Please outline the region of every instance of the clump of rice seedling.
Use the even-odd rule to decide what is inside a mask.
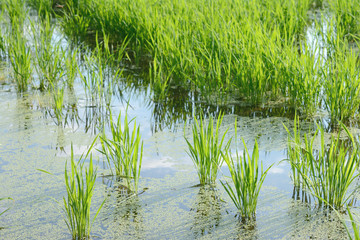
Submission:
[[[10,36],[10,44],[8,50],[11,65],[13,72],[13,76],[16,82],[17,89],[19,92],[23,92],[27,90],[32,77],[31,56],[31,52],[29,48],[26,43],[26,39],[19,33]]]
[[[64,74],[64,69],[65,53],[60,44],[60,42],[56,42],[52,41],[53,34],[55,25],[51,23],[51,16],[47,15],[40,23],[38,29],[34,26],[32,27],[34,34],[35,48],[37,64],[36,65],[36,70],[38,74],[39,80],[39,89],[43,90],[47,89],[51,87],[56,87],[58,83]]]
[[[92,155],[90,155],[89,168],[84,167],[84,162],[82,158],[77,162],[74,160],[73,149],[71,147],[71,166],[69,170],[66,166],[65,169],[65,181],[67,193],[67,197],[63,199],[64,205],[65,221],[70,232],[73,240],[89,239],[92,224],[95,220],[105,201],[102,204],[97,211],[91,222],[90,215],[91,200],[93,195],[96,177],[97,175],[96,169],[94,169]],[[91,149],[89,151],[86,155],[87,156]]]
[[[66,80],[67,86],[71,89],[73,88],[74,82],[76,78],[78,70],[78,66],[77,59],[78,49],[73,49],[72,52],[67,54],[65,61],[66,76]]]
[[[350,44],[347,39],[342,40],[341,35],[342,29],[338,28],[335,37],[332,36],[335,34],[334,30],[330,30],[327,34],[327,43],[330,50],[328,56],[326,64],[322,70],[322,76],[324,80],[324,102],[330,116],[331,124],[335,125],[339,121],[346,122],[356,117],[356,115],[360,106],[360,73],[358,65],[357,52],[350,48]]]
[[[255,140],[254,148],[251,156],[250,154],[244,140],[243,140],[244,150],[242,157],[236,150],[236,166],[230,151],[223,153],[224,158],[227,165],[230,171],[231,177],[234,187],[231,187],[227,181],[221,183],[235,205],[239,212],[242,220],[251,219],[255,219],[258,196],[262,185],[269,170],[272,166],[268,167],[264,172],[263,168],[263,164],[259,167],[259,151],[257,141]]]
[[[329,205],[336,209],[342,208],[350,199],[353,195],[356,189],[355,189],[348,193],[350,185],[359,175],[356,171],[358,159],[358,149],[351,134],[343,124],[342,126],[352,143],[348,146],[341,140],[339,131],[337,138],[331,137],[329,145],[325,145],[324,131],[319,125],[315,134],[312,138],[305,136],[304,147],[300,147],[300,153],[301,164],[296,163],[299,160],[290,159],[290,163],[301,176],[302,186],[316,198],[318,206]],[[314,149],[314,142],[320,132],[321,145],[319,150]]]
[[[226,135],[228,128],[221,137],[220,133],[220,129],[222,122],[224,114],[220,113],[217,119],[216,125],[214,131],[214,121],[212,117],[210,117],[207,127],[202,116],[199,121],[194,116],[194,123],[192,129],[193,139],[192,143],[184,136],[188,146],[188,154],[191,158],[197,170],[198,175],[199,179],[201,185],[211,184],[215,183],[219,168],[221,167],[223,162],[223,158],[221,154],[221,151],[227,152],[230,146],[231,139],[224,144]]]
[[[61,89],[57,89],[57,91],[53,93],[54,103],[54,113],[57,120],[57,124],[60,125],[62,122],[63,115],[62,110],[63,110],[64,94],[64,88],[62,87]]]
[[[291,175],[294,186],[294,197],[296,192],[299,196],[301,186],[304,187],[304,185],[302,185],[302,176],[299,170],[300,168],[302,173],[307,173],[307,163],[302,157],[302,144],[301,140],[302,140],[300,132],[299,120],[300,119],[296,116],[295,115],[294,122],[293,134],[291,134],[289,129],[284,125],[285,128],[288,134],[288,150],[287,148],[288,161],[290,161],[291,171]]]
[[[125,114],[125,118],[123,124],[121,118],[121,112],[119,115],[116,122],[113,121],[112,114],[110,111],[110,122],[111,138],[107,137],[104,130],[103,136],[100,137],[102,148],[101,152],[106,156],[108,165],[114,175],[118,178],[125,178],[129,191],[137,192],[138,188],[138,183],[140,175],[143,153],[143,142],[141,139],[140,128],[134,119],[128,120],[127,114]],[[130,124],[134,124],[131,131]],[[133,179],[133,186],[131,183],[131,179]]]

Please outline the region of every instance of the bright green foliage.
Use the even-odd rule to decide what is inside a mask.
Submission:
[[[243,139],[244,148],[243,157],[236,151],[235,162],[232,156],[231,152],[226,152],[223,155],[229,169],[231,175],[232,183],[234,184],[233,188],[228,182],[221,182],[221,183],[235,205],[239,212],[243,220],[250,219],[255,219],[258,196],[262,185],[268,172],[272,165],[268,168],[264,172],[262,162],[259,168],[259,151],[257,141],[255,140],[254,148],[251,156]]]
[[[360,106],[360,68],[358,64],[358,55],[355,50],[351,50],[347,40],[341,41],[337,38],[329,42],[333,48],[334,52],[329,57],[326,65],[323,69],[324,86],[325,94],[325,99],[324,99],[326,107],[330,115],[331,120],[333,124],[340,120],[341,121],[347,121],[356,117],[356,115]]]
[[[63,116],[62,109],[63,111],[64,93],[64,88],[59,89],[58,88],[56,92],[53,93],[54,105],[54,113],[57,120],[57,124],[60,125],[61,125]]]
[[[28,87],[31,82],[32,77],[31,54],[30,48],[27,46],[25,37],[18,33],[10,36],[10,44],[8,49],[8,53],[10,58],[11,67],[13,71],[13,76],[16,82],[16,85],[19,92],[23,92],[27,91]]]
[[[299,118],[295,116],[294,121],[294,125],[293,134],[291,134],[288,128],[286,128],[285,124],[284,126],[288,134],[288,147],[287,151],[288,159],[290,162],[292,174],[292,179],[295,187],[299,189],[301,185],[301,181],[302,177],[301,173],[306,174],[307,167],[306,163],[308,162],[303,161],[302,156],[302,148],[301,141],[302,139],[300,134],[299,123]],[[299,172],[298,169],[302,169]]]
[[[360,24],[359,26],[360,18],[360,5],[358,0],[328,0],[331,9],[335,14],[336,23],[337,29],[342,29],[341,35],[353,41],[355,38],[360,36]]]
[[[36,61],[36,70],[38,74],[39,80],[39,84],[38,88],[41,90],[49,89],[58,85],[64,75],[65,67],[65,51],[61,47],[60,42],[52,41],[55,25],[51,21],[51,15],[46,15],[39,25],[31,27],[34,34]]]
[[[352,136],[345,126],[343,126],[350,140],[349,147],[340,137],[340,131],[337,138],[332,137],[329,145],[325,145],[324,132],[320,126],[314,136],[310,138],[305,135],[304,144],[304,148],[297,146],[301,150],[300,154],[301,164],[297,164],[298,159],[290,159],[293,168],[296,168],[297,172],[301,175],[303,185],[317,200],[318,206],[326,205],[330,205],[336,209],[342,208],[353,195],[356,189],[352,190],[349,194],[348,192],[350,185],[359,175],[356,171],[358,159],[358,150],[355,144]],[[317,137],[320,131],[321,146],[319,151],[314,149],[314,142]]]
[[[64,205],[65,221],[70,232],[74,240],[90,239],[90,234],[92,223],[96,218],[104,203],[104,201],[98,210],[91,223],[90,213],[91,201],[93,195],[97,173],[96,174],[96,169],[94,169],[92,156],[90,155],[89,168],[84,167],[84,158],[76,162],[73,153],[73,149],[71,149],[71,168],[69,169],[65,166],[65,181],[67,193],[67,197],[63,199]]]
[[[287,67],[283,61],[286,56],[283,52],[283,48],[289,48],[287,54],[298,55],[297,43],[300,39],[306,25],[307,13],[310,6],[310,1],[287,0],[247,1],[242,0],[230,1],[215,0],[199,1],[178,0],[174,1],[164,1],[160,4],[150,0],[122,1],[109,0],[101,1],[89,0],[87,1],[68,1],[69,11],[66,12],[61,24],[66,35],[78,39],[84,40],[95,32],[103,32],[118,45],[126,39],[130,39],[129,45],[133,58],[137,64],[141,59],[149,59],[152,86],[157,94],[164,94],[168,88],[186,83],[189,87],[193,87],[203,93],[204,97],[215,92],[229,92],[236,88],[242,97],[253,103],[258,103],[270,97],[279,97],[279,93],[286,97],[286,84],[291,80],[285,78],[283,70]],[[306,109],[305,102],[296,102]]]
[[[223,158],[221,154],[221,151],[227,152],[231,142],[231,138],[225,145],[225,138],[228,128],[221,137],[220,130],[224,114],[219,114],[216,125],[214,130],[214,122],[212,117],[210,117],[207,127],[205,123],[205,120],[201,117],[199,121],[194,116],[194,123],[192,129],[193,139],[192,143],[184,136],[188,146],[188,154],[191,158],[196,168],[198,174],[199,180],[201,185],[211,184],[215,183],[215,182],[219,168],[221,167],[223,162]]]
[[[351,223],[352,229],[354,233],[354,239],[351,235],[345,223],[346,230],[347,228],[349,238],[352,240],[352,239],[359,240],[360,238],[360,234],[359,229],[357,225],[354,220],[353,216],[349,208],[350,207],[347,207],[347,211],[349,215]]]
[[[121,112],[119,115],[116,122],[113,121],[112,115],[110,112],[110,120],[111,138],[106,137],[105,132],[101,138],[102,150],[101,152],[106,156],[108,165],[113,173],[118,177],[122,177],[126,179],[126,183],[130,190],[137,192],[138,188],[138,183],[140,175],[143,153],[143,142],[141,139],[140,128],[134,119],[128,121],[127,115],[125,115],[124,124],[121,119]],[[133,124],[132,131],[129,125]],[[131,183],[131,177],[133,180],[133,187]]]

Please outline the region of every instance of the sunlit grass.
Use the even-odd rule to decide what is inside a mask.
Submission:
[[[126,113],[123,121],[121,117],[121,112],[115,122],[110,112],[110,136],[108,137],[104,131],[103,134],[100,138],[101,140],[102,148],[101,152],[105,155],[108,165],[112,172],[118,179],[123,178],[125,179],[127,187],[132,191],[137,192],[138,188],[138,185],[142,163],[143,151],[143,141],[141,140],[140,127],[133,118],[129,121]]]
[[[70,232],[73,240],[90,239],[91,227],[101,209],[104,202],[101,204],[92,220],[91,219],[90,212],[91,202],[94,191],[95,183],[97,174],[96,169],[94,169],[92,156],[91,154],[88,168],[84,167],[85,160],[81,158],[79,161],[74,160],[73,149],[71,149],[71,162],[70,160],[71,168],[65,167],[65,180],[67,195],[68,196],[63,198],[65,218],[65,221]]]
[[[242,220],[255,219],[257,203],[260,190],[267,174],[272,165],[264,171],[263,168],[263,163],[259,164],[259,150],[257,141],[255,140],[253,151],[251,155],[250,154],[244,140],[243,139],[244,150],[242,156],[236,149],[236,156],[232,155],[231,151],[222,153],[231,175],[230,177],[232,181],[221,181],[221,183],[234,204],[238,210]],[[235,130],[236,128],[236,121],[235,123]]]
[[[336,209],[340,209],[351,200],[357,188],[351,190],[351,185],[359,175],[357,172],[358,154],[358,149],[351,134],[346,127],[342,125],[343,129],[349,138],[348,145],[340,136],[340,131],[336,138],[332,136],[329,144],[325,143],[324,131],[320,126],[313,137],[309,137],[305,134],[303,145],[299,146],[299,141],[295,142],[296,149],[293,143],[289,142],[289,146],[290,152],[289,156],[295,178],[295,184],[303,183],[304,190],[312,194],[317,201],[318,206],[330,205]],[[317,138],[320,138],[320,150],[315,150],[314,143]]]
[[[192,126],[192,141],[188,139],[184,136],[187,143],[188,149],[187,153],[191,158],[197,171],[199,179],[201,185],[214,184],[217,177],[218,171],[222,165],[224,160],[222,154],[221,156],[221,151],[227,152],[230,146],[231,140],[225,141],[227,130],[222,134],[220,133],[221,129],[220,130],[224,114],[220,113],[216,121],[216,125],[214,125],[213,117],[210,117],[207,124],[205,120],[202,116],[199,120],[194,117],[194,122]]]

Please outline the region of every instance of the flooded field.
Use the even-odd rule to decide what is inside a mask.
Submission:
[[[114,36],[88,31],[85,39],[81,34],[81,23],[77,33],[63,25],[70,22],[73,16],[67,15],[77,1],[60,2],[50,8],[64,12],[54,19],[51,14],[42,19],[42,8],[34,9],[40,1],[33,1],[25,8],[28,12],[11,15],[11,9],[16,12],[16,6],[9,1],[2,1],[2,39],[0,81],[0,199],[11,197],[0,201],[0,239],[72,239],[67,223],[63,204],[69,197],[64,175],[65,169],[69,169],[73,158],[82,160],[86,168],[91,167],[91,159],[97,171],[90,212],[91,220],[97,213],[98,208],[102,206],[91,228],[90,239],[346,239],[355,234],[345,207],[349,205],[357,223],[358,155],[350,138],[358,142],[359,90],[357,86],[359,66],[354,52],[341,56],[343,45],[331,49],[328,42],[336,33],[328,33],[334,24],[324,8],[316,8],[315,1],[310,4],[314,9],[302,12],[310,18],[306,23],[296,22],[305,34],[301,36],[305,47],[295,51],[299,56],[281,58],[292,71],[277,72],[281,60],[272,58],[274,68],[266,66],[267,56],[279,54],[254,51],[263,57],[264,65],[255,66],[264,70],[270,83],[262,85],[262,73],[247,72],[245,78],[232,72],[243,72],[246,67],[226,72],[226,64],[235,64],[231,56],[226,60],[221,55],[221,77],[216,76],[216,53],[209,66],[202,59],[204,67],[190,70],[189,63],[200,56],[200,48],[181,61],[181,67],[175,64],[175,47],[159,42],[153,46],[164,46],[149,53],[135,49],[136,44],[151,44],[140,41],[139,32],[115,48]],[[218,133],[229,143],[230,157],[237,151],[242,155],[245,150],[242,138],[251,154],[256,141],[259,147],[259,158],[264,170],[271,166],[260,189],[255,217],[248,218],[241,216],[223,185],[226,180],[232,186],[228,165],[224,162],[220,167],[213,183],[200,185],[198,173],[192,159],[187,141],[193,143],[193,127],[197,119],[206,123],[224,114]],[[301,136],[314,136],[312,149],[301,146],[298,154],[320,156],[322,147],[331,145],[341,128],[338,120],[344,122],[350,134],[343,130],[339,141],[346,147],[346,159],[355,151],[354,177],[346,194],[356,189],[350,198],[341,202],[341,209],[329,202],[330,207],[322,206],[321,201],[308,190],[296,186],[293,173],[299,170],[289,160],[292,133],[296,128],[294,120],[298,119],[298,129]],[[125,129],[126,115],[132,130],[136,121],[143,145],[140,165],[132,165],[131,175],[138,166],[139,179],[135,175],[122,176],[123,172],[114,174],[111,151],[121,144],[111,138],[118,115],[121,123],[120,131]],[[243,52],[236,55],[238,63],[249,66],[257,59],[240,59]],[[344,80],[337,89],[331,89],[333,77]],[[248,76],[260,80],[253,85],[245,82]],[[285,51],[293,51],[293,44],[282,43]],[[356,51],[356,31],[349,44]],[[315,132],[322,127],[325,141]],[[164,51],[169,51],[174,59],[166,59]],[[335,66],[343,60],[344,72]],[[15,31],[15,22],[19,22],[20,28]],[[153,53],[156,60],[147,61]],[[179,81],[192,76],[194,80]],[[225,79],[223,84],[217,85],[220,79]],[[338,155],[343,151],[335,147]],[[236,78],[238,82],[228,83]]]

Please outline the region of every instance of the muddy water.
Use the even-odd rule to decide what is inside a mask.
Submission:
[[[108,169],[104,168],[103,159],[97,151],[92,151],[98,162],[98,177],[93,202],[93,213],[106,196],[107,200],[93,227],[92,239],[273,239],[346,239],[346,231],[334,213],[325,214],[309,207],[300,200],[294,200],[289,165],[285,162],[287,134],[283,125],[292,128],[291,111],[285,107],[271,108],[251,108],[236,104],[229,104],[225,106],[207,105],[197,102],[194,98],[174,100],[170,103],[154,103],[147,89],[123,89],[121,98],[112,97],[111,106],[113,114],[124,113],[129,103],[128,112],[129,118],[135,117],[141,128],[141,134],[144,141],[144,154],[139,189],[147,189],[142,194],[128,198],[122,194],[113,178],[101,176],[108,174]],[[98,132],[97,124],[102,121],[108,121],[106,109],[102,105],[91,104],[82,88],[80,78],[75,85],[75,93],[68,93],[64,111],[69,122],[59,127],[51,114],[51,106],[52,96],[32,91],[26,96],[18,95],[5,72],[5,76],[0,87],[0,197],[11,196],[15,201],[0,201],[0,212],[10,206],[10,210],[0,217],[0,239],[69,239],[70,235],[63,219],[60,202],[65,195],[64,172],[65,162],[69,160],[71,145],[78,156],[85,152]],[[250,149],[257,137],[260,149],[260,158],[266,167],[275,164],[269,173],[260,192],[256,217],[256,221],[246,224],[238,221],[236,209],[218,181],[214,188],[195,187],[198,183],[197,175],[191,160],[186,153],[186,143],[183,136],[191,137],[190,125],[192,114],[196,114],[200,109],[205,109],[215,116],[221,109],[226,113],[223,121],[222,132],[229,128],[228,137],[234,137],[234,122],[237,117],[238,136],[244,139]],[[307,132],[314,128],[314,122],[301,122],[303,131]],[[223,180],[228,173],[227,168],[223,167],[219,178]],[[242,150],[244,146],[232,144],[232,149],[238,148]],[[52,173],[52,176],[37,170],[42,169]]]

